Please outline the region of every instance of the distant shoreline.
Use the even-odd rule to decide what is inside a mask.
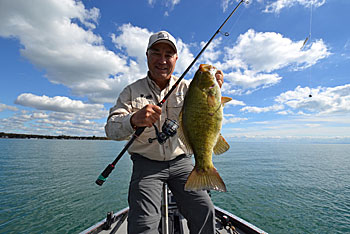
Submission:
[[[8,139],[8,138],[27,139],[54,139],[73,140],[110,140],[106,137],[86,136],[74,136],[60,135],[56,136],[46,135],[30,134],[26,134],[8,133],[0,132],[0,139],[3,138]]]

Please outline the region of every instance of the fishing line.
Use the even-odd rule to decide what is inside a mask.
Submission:
[[[310,12],[310,16],[309,31],[309,35],[307,39],[308,39],[309,40],[311,41],[312,25],[312,19],[313,5],[313,1],[311,1]],[[309,75],[308,73],[309,77],[308,76],[309,80],[309,85],[310,91],[309,95],[310,99],[312,97],[311,88],[311,68],[309,68]],[[306,39],[306,42],[304,42],[304,46],[307,42],[307,41]]]
[[[305,40],[304,41],[300,49],[301,52],[305,47],[309,40],[310,41],[311,41],[312,29],[312,21],[313,5],[313,1],[311,1],[310,6],[310,12],[309,29],[309,33]],[[310,69],[307,76],[310,90],[309,95],[310,99],[312,97],[311,90],[311,71]]]
[[[313,6],[313,2],[311,2],[310,9],[310,16],[309,29],[309,33],[305,40],[304,41],[302,47],[299,49],[301,50],[303,49],[309,40],[311,40],[312,24],[312,16]]]
[[[228,31],[224,33],[224,36],[230,36],[231,33],[233,29],[237,24],[244,12],[245,12],[246,8],[245,6],[239,14],[238,12],[238,15],[236,19]],[[249,1],[245,1],[246,5],[250,4],[249,3]]]

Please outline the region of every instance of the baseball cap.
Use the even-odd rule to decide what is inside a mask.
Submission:
[[[154,45],[160,42],[166,43],[170,45],[175,51],[177,53],[176,41],[174,37],[169,33],[166,31],[160,31],[156,33],[155,33],[150,36],[148,45],[147,50]]]

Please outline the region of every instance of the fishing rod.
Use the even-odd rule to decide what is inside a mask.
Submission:
[[[184,77],[209,45],[212,41],[220,32],[222,28],[231,17],[240,5],[244,2],[248,3],[248,1],[246,0],[241,0],[230,14],[214,34],[202,49],[192,62],[183,73],[177,81],[172,87],[169,91],[164,97],[157,105],[157,106],[162,107],[162,106],[170,95],[176,88]],[[146,127],[138,127],[135,131],[131,138],[124,147],[114,161],[105,168],[105,169],[99,176],[95,182],[97,185],[102,186],[103,184],[106,180],[115,167],[115,166],[120,159],[135,140],[138,137],[142,134]]]

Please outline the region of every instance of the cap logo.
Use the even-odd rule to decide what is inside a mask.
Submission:
[[[169,38],[168,34],[164,33],[160,32],[162,33],[159,33],[157,39],[169,39]]]

